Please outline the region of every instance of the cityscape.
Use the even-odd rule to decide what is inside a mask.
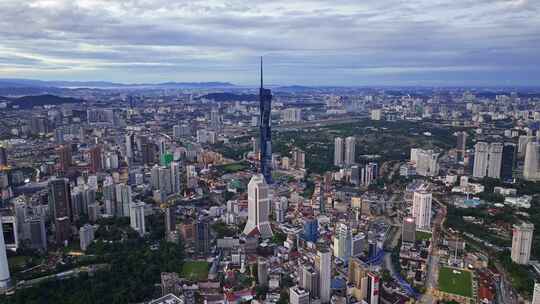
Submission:
[[[540,304],[540,188],[540,71],[537,12],[540,8],[534,1],[488,1],[427,4],[422,1],[407,4],[408,22],[393,13],[405,4],[361,4],[354,1],[250,3],[242,1],[187,1],[181,5],[165,1],[31,1],[24,3],[8,0],[0,5],[6,39],[0,43],[0,304],[68,303],[211,304],[259,303],[264,304]],[[428,32],[428,14],[452,23]],[[418,45],[412,46],[398,35],[418,31]],[[472,42],[466,47],[449,38],[457,32]],[[185,31],[170,20],[185,17]],[[445,40],[449,41],[427,50],[427,43]],[[373,21],[373,32],[364,30],[366,20]],[[14,25],[27,20],[26,30]],[[393,18],[384,29],[376,26]],[[264,36],[282,31],[281,37]]]

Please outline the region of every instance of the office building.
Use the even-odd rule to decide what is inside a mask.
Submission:
[[[285,216],[287,212],[287,202],[285,197],[285,201],[281,200],[281,199],[275,202],[275,206],[274,210],[275,214],[275,218],[276,222],[281,223],[285,222]]]
[[[487,171],[487,176],[491,178],[495,178],[498,179],[501,177],[501,173],[503,153],[503,147],[504,147],[502,143],[491,143],[489,147],[489,159]]]
[[[319,279],[319,289],[320,299],[321,303],[325,304],[330,302],[331,294],[332,265],[332,253],[327,249],[326,248],[318,250],[317,254]]]
[[[334,165],[337,166],[342,166],[344,162],[344,154],[343,145],[344,143],[342,138],[340,137],[336,137],[334,140]]]
[[[487,175],[487,171],[489,158],[489,145],[485,142],[477,142],[475,145],[474,163],[473,172],[473,177],[478,178],[483,178]]]
[[[289,296],[290,294],[289,303],[292,304],[309,304],[310,302],[310,296],[308,291],[298,286],[294,286],[289,289]]]
[[[355,151],[356,141],[355,137],[350,136],[352,137],[347,137],[345,140],[345,148],[344,161],[345,165],[349,165],[349,166],[355,163]]]
[[[345,263],[347,263],[349,259],[351,251],[352,233],[350,228],[347,224],[343,223],[339,223],[336,228],[334,239],[334,256],[335,256]]]
[[[146,233],[145,220],[145,212],[144,214],[145,203],[143,202],[134,202],[129,205],[130,207],[130,225],[135,231],[139,233],[140,236],[142,236]]]
[[[270,125],[271,123],[271,107],[272,95],[270,90],[263,87],[263,70],[262,57],[261,60],[261,82],[259,92],[260,121],[259,125],[260,131],[260,164],[261,172],[267,184],[272,184],[272,178],[271,171],[272,165],[272,152],[271,129]]]
[[[304,221],[303,230],[303,237],[305,241],[316,243],[318,239],[319,235],[318,228],[318,222],[316,218],[309,218]]]
[[[6,247],[4,239],[3,223],[0,217],[0,290],[4,289],[9,287],[11,282],[9,267],[6,251]]]
[[[82,251],[86,251],[89,245],[93,242],[94,238],[94,226],[93,226],[89,224],[85,224],[84,226],[80,227],[79,231],[80,247]]]
[[[46,252],[47,248],[47,233],[45,225],[45,220],[43,216],[36,216],[31,218],[27,218],[25,221],[25,229],[24,229],[27,233],[30,248],[41,251],[42,252]]]
[[[437,176],[439,171],[439,167],[438,162],[439,153],[437,153],[432,150],[425,150],[416,148],[412,148],[411,151],[411,159],[410,157],[411,162],[415,167],[417,174],[423,176]]]
[[[424,191],[416,191],[413,195],[413,206],[412,215],[415,219],[417,229],[430,229],[431,217],[432,193]]]
[[[512,261],[518,264],[526,265],[529,263],[533,238],[534,225],[529,223],[522,223],[520,224],[515,224],[513,227],[513,232],[511,253],[511,257]]]
[[[262,174],[257,174],[253,176],[248,184],[248,220],[244,229],[244,234],[249,235],[254,234],[258,234],[263,238],[269,238],[273,235],[268,217],[269,217],[270,203],[270,190]]]
[[[210,248],[210,244],[209,225],[207,221],[203,220],[199,220],[195,225],[195,248],[197,253],[204,255],[208,253]]]
[[[72,163],[72,155],[71,146],[69,145],[60,145],[56,150],[58,157],[58,171],[61,172],[67,172],[67,170],[71,167]]]
[[[96,173],[101,171],[103,167],[102,164],[102,150],[100,145],[92,147],[89,151],[89,169],[91,173]]]
[[[357,257],[362,255],[363,254],[366,242],[366,236],[363,232],[359,232],[352,237],[351,244],[351,256],[353,257]]]
[[[416,239],[416,223],[414,218],[410,217],[406,217],[403,221],[402,228],[402,242],[405,242],[414,243]]]
[[[529,135],[521,135],[523,136],[519,136],[518,143],[518,151],[517,151],[520,158],[526,157],[525,156],[528,143],[533,141],[534,139],[534,137]]]
[[[526,148],[525,157],[523,168],[523,179],[530,181],[536,181],[540,180],[540,172],[539,168],[540,164],[540,143],[531,141],[527,144]]]
[[[72,217],[71,208],[71,197],[69,181],[63,178],[54,178],[49,181],[48,186],[48,197],[49,209],[55,223],[56,237],[56,242],[59,244],[63,243],[70,237],[70,229]]]
[[[503,149],[502,154],[501,177],[504,181],[508,181],[513,179],[513,172],[515,167],[516,159],[516,147],[515,145],[510,143],[505,143]]]

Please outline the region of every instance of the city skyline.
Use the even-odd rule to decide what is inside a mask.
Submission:
[[[283,85],[332,85],[349,86],[384,85],[486,86],[507,85],[536,85],[540,77],[540,58],[537,54],[539,33],[538,6],[531,1],[521,0],[479,1],[455,1],[449,4],[424,1],[405,3],[394,1],[359,4],[355,1],[343,0],[326,3],[305,0],[299,2],[193,1],[179,4],[166,1],[125,1],[114,3],[98,1],[4,1],[0,4],[4,39],[0,43],[0,78],[27,78],[47,80],[98,80],[131,83],[225,81],[243,85],[256,85],[251,75],[257,68],[257,58],[262,55],[267,61],[267,83]],[[24,19],[25,27],[15,26]]]

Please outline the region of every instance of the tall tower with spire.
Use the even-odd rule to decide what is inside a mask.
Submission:
[[[261,172],[267,184],[271,184],[272,182],[271,168],[272,156],[271,129],[270,125],[271,121],[271,103],[272,97],[271,90],[263,88],[263,60],[261,56],[260,63],[260,80],[261,82],[259,91],[260,111],[260,124],[259,122],[260,130],[260,162]]]

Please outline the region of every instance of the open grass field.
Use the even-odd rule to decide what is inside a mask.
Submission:
[[[470,271],[452,268],[446,267],[441,267],[439,271],[439,277],[438,281],[439,289],[444,292],[452,294],[455,294],[466,297],[472,297],[472,275]]]
[[[190,261],[184,263],[182,269],[182,277],[192,280],[196,281],[201,280],[207,280],[210,265],[208,262],[204,261]]]
[[[431,239],[432,235],[430,232],[420,231],[417,230],[416,233],[416,240],[422,240],[420,241],[427,240]]]
[[[247,164],[243,163],[239,162],[241,163],[234,163],[223,165],[216,168],[224,173],[232,173],[237,172],[243,170],[247,168]]]

